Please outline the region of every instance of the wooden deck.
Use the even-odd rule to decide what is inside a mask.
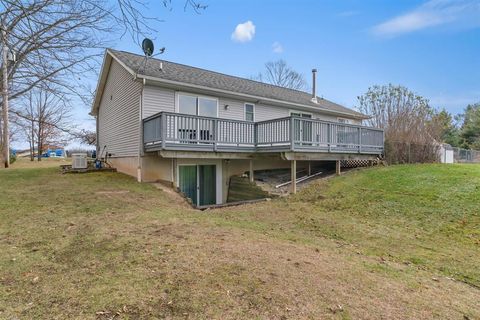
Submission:
[[[251,122],[198,116],[175,113],[161,112],[143,120],[143,144],[146,152],[167,150],[174,151],[200,151],[209,152],[260,153],[285,152],[351,154],[379,155],[383,153],[384,147],[384,135],[383,130],[369,127],[304,118],[294,116],[258,122]]]

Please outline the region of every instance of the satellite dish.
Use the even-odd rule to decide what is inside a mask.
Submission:
[[[152,55],[154,51],[154,45],[152,40],[147,38],[145,38],[142,42],[142,48],[145,55],[145,56],[149,57],[152,56]]]

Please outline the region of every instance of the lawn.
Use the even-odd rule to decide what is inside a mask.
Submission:
[[[61,175],[57,168],[28,168],[24,165],[0,172],[0,319],[323,319],[480,319],[480,165],[417,165],[384,167],[350,171],[342,176],[315,182],[294,196],[255,204],[200,212],[189,207],[181,198],[118,173],[100,173]]]

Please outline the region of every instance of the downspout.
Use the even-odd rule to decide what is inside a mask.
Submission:
[[[96,117],[95,115],[96,127],[96,159],[100,159],[99,156],[100,156],[100,152],[99,135],[99,113],[98,111]]]
[[[139,115],[139,126],[140,130],[139,135],[139,147],[137,159],[137,180],[138,182],[142,182],[142,167],[143,145],[143,102],[144,88],[146,83],[146,79],[144,78],[142,82],[142,86],[140,98]]]

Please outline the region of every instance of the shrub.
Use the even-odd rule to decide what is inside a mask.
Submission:
[[[11,154],[10,157],[10,164],[13,164],[17,159],[16,155]]]

